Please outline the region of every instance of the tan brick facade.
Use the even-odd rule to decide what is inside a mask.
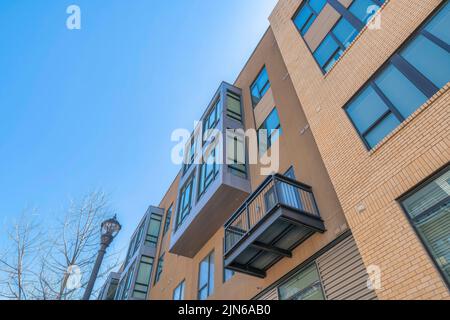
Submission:
[[[214,250],[214,292],[208,299],[251,299],[256,297],[277,297],[276,285],[298,267],[313,261],[338,261],[339,257],[324,251],[349,252],[355,255],[360,270],[357,276],[364,275],[366,267],[377,266],[381,268],[381,289],[370,293],[380,299],[450,299],[449,289],[397,200],[450,162],[450,83],[444,87],[384,139],[372,150],[367,149],[345,112],[344,107],[367,82],[444,1],[438,0],[392,0],[385,3],[380,12],[382,25],[380,30],[363,29],[339,60],[327,74],[323,74],[292,20],[303,0],[280,0],[269,19],[271,25],[233,85],[242,89],[242,104],[245,128],[258,128],[273,108],[277,108],[283,132],[279,139],[281,155],[279,173],[283,173],[293,166],[297,180],[312,186],[321,216],[327,229],[325,233],[316,233],[292,251],[292,258],[282,259],[268,270],[266,278],[262,279],[238,273],[225,283],[223,279],[223,249],[224,229],[220,228],[192,259],[169,253],[170,238],[173,233],[180,175],[175,180],[158,206],[166,210],[173,204],[172,226],[167,234],[160,236],[157,252],[157,258],[164,254],[164,267],[159,281],[155,284],[156,258],[148,299],[172,299],[173,290],[185,280],[185,299],[196,300],[198,292],[199,263]],[[252,105],[250,87],[263,66],[266,67],[271,87],[257,106]],[[256,190],[265,177],[259,174],[259,166],[253,165],[248,169],[252,190]],[[309,35],[311,43],[319,44],[313,35]],[[353,248],[345,247],[346,243],[353,243]],[[348,6],[350,1],[339,0]]]
[[[410,224],[396,199],[441,168],[450,161],[450,101],[449,84],[444,88],[371,151],[367,151],[343,110],[344,105],[438,6],[442,2],[438,0],[393,0],[387,3],[382,10],[382,30],[363,30],[330,72],[324,76],[319,69],[291,20],[301,1],[295,0],[280,0],[270,19],[271,25],[300,100],[302,104],[321,154],[366,266],[377,265],[382,269],[382,289],[376,292],[380,299],[432,299],[449,298],[449,291]],[[357,207],[365,207],[364,212],[358,213]]]

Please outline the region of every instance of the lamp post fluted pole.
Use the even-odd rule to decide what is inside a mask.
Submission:
[[[84,293],[82,300],[89,300],[91,295],[102,263],[107,249],[121,228],[121,226],[117,220],[115,215],[114,218],[104,221],[101,226],[101,246],[98,252],[97,258],[94,266],[87,286]]]

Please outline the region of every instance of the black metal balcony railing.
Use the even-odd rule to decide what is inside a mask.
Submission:
[[[229,253],[241,240],[251,233],[264,218],[279,208],[284,208],[305,215],[320,218],[319,211],[311,187],[295,180],[276,174],[267,178],[243,204],[229,220],[225,225],[225,231],[224,248],[225,254]]]

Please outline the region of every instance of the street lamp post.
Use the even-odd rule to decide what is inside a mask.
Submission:
[[[99,251],[97,257],[94,267],[91,274],[89,282],[84,293],[83,300],[89,300],[101,265],[105,254],[107,249],[113,240],[121,229],[120,223],[117,220],[115,215],[113,218],[105,221],[101,224],[101,246]]]

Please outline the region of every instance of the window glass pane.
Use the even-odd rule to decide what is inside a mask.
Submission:
[[[234,94],[230,92],[228,92],[227,97],[227,112],[228,116],[236,120],[240,121],[242,120],[241,109],[241,101],[239,96]]]
[[[155,277],[155,284],[159,281],[163,270],[164,258],[164,254],[159,258],[156,272]]]
[[[150,283],[150,278],[151,274],[152,264],[150,264],[146,262],[141,262],[139,268],[138,275],[136,281],[137,282],[141,284],[145,284],[146,285]]]
[[[425,29],[432,34],[439,38],[445,42],[450,45],[450,3],[447,3],[441,10],[426,27]]]
[[[173,205],[171,205],[167,212],[166,217],[166,219],[163,233],[166,234],[169,229],[171,220],[172,213],[173,209]]]
[[[388,115],[383,121],[370,131],[365,137],[370,147],[374,147],[375,146],[400,124],[400,121],[392,114]]]
[[[433,82],[438,88],[442,88],[446,83],[450,81],[450,53],[449,53],[420,34],[401,54],[404,58],[425,76]]]
[[[333,56],[323,67],[324,71],[326,72],[330,71],[333,66],[338,60],[343,53],[343,52],[340,48]]]
[[[199,286],[198,284],[199,293],[198,295],[200,300],[204,300],[213,293],[214,289],[214,253],[212,253],[207,257],[200,263],[199,270]]]
[[[212,253],[209,258],[209,289],[208,291],[209,295],[212,295],[214,291],[214,268],[214,253]]]
[[[264,67],[263,69],[257,77],[251,87],[253,105],[255,105],[260,101],[263,96],[268,90],[270,88],[270,84],[266,68]]]
[[[225,268],[224,271],[224,281],[226,282],[230,280],[234,275],[235,274],[234,271],[230,270]]]
[[[277,129],[280,125],[279,115],[278,114],[277,109],[274,109],[270,114],[266,120],[266,129],[270,130],[273,129]]]
[[[399,111],[405,119],[408,117],[423,104],[429,99],[412,83],[395,67],[393,65],[389,65],[375,81],[379,87],[387,97]]]
[[[269,81],[267,72],[266,68],[264,68],[261,73],[257,81],[259,90],[260,90],[260,96],[262,97],[268,89],[266,85]]]
[[[325,0],[310,0],[309,3],[309,4],[314,11],[318,14],[321,12],[327,1]]]
[[[207,288],[205,288],[199,291],[199,300],[206,300],[208,297]]]
[[[272,146],[279,138],[282,133],[282,129],[280,127],[279,129],[271,130],[270,129],[269,136],[269,146]]]
[[[174,290],[173,299],[174,300],[184,300],[184,281]]]
[[[295,16],[294,22],[297,27],[301,32],[302,35],[306,34],[306,33],[311,25],[314,21],[313,17],[314,15],[310,8],[306,6],[304,6],[299,12],[296,17]]]
[[[201,287],[202,287],[208,284],[208,272],[209,264],[207,260],[205,260],[201,262],[200,266],[199,285]]]
[[[341,19],[336,25],[333,30],[334,35],[339,39],[344,46],[344,47],[348,47],[355,38],[357,36],[358,32],[346,19]]]
[[[363,133],[384,114],[388,111],[388,107],[378,95],[370,85],[351,103],[347,109],[349,115],[360,133]]]
[[[447,282],[450,283],[450,171],[447,170],[443,175],[419,190],[409,197],[403,202],[403,206],[410,217],[425,245],[429,250],[436,263],[441,270]]]
[[[185,218],[189,213],[191,208],[192,192],[191,193],[193,182],[193,178],[190,179],[190,180],[183,188],[180,192],[181,194],[180,199],[180,203],[178,212],[177,217],[177,227],[183,222]]]
[[[323,67],[326,63],[335,53],[339,48],[339,46],[335,40],[333,39],[331,35],[328,35],[319,46],[314,53],[314,56],[321,67]]]
[[[267,150],[279,137],[282,133],[280,121],[278,114],[277,109],[274,109],[269,115],[263,124],[258,131],[259,146],[260,154],[264,154]],[[265,132],[260,130],[267,130]]]
[[[373,1],[369,0],[355,0],[349,8],[349,11],[358,18],[361,22],[366,23],[367,23],[370,18],[378,11],[379,7],[379,6],[374,3]]]
[[[149,234],[153,236],[158,237],[160,228],[160,221],[158,221],[154,219],[152,219],[149,226]]]
[[[253,85],[251,92],[252,90],[252,99],[254,104],[257,104],[260,100],[259,90],[258,89],[256,85],[254,87]]]
[[[304,270],[300,272],[289,281],[285,284],[280,287],[279,291],[281,300],[324,300],[324,298],[320,281],[318,272],[315,264]]]

